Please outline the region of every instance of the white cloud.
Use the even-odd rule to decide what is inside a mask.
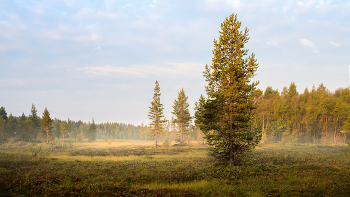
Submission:
[[[88,16],[91,16],[94,12],[92,9],[88,8],[81,8],[75,15],[74,17],[78,19],[82,19]]]
[[[102,12],[97,12],[96,15],[96,17],[103,18],[111,19],[115,19],[119,17],[121,15],[118,13]]]
[[[312,0],[305,2],[301,2],[299,1],[297,2],[298,6],[306,8],[308,8],[314,5],[315,1],[316,0]]]
[[[329,43],[335,46],[340,46],[340,44],[330,41]]]
[[[112,6],[115,2],[115,0],[105,0],[105,4],[108,9],[112,7]]]
[[[305,39],[301,39],[300,42],[302,44],[305,46],[306,46],[310,47],[315,48],[315,47],[312,41]]]
[[[98,35],[96,34],[91,34],[91,39],[94,40],[98,39]]]
[[[319,53],[319,51],[315,49],[314,51],[313,49],[314,53],[317,53],[315,54]]]
[[[271,42],[267,41],[266,43],[269,45],[278,46],[278,43],[276,42]]]
[[[21,79],[3,79],[1,80],[0,78],[0,86],[7,87],[19,87],[24,86],[27,84]]]
[[[77,68],[77,70],[83,70],[87,73],[98,75],[102,75],[111,76],[118,74],[136,76],[146,78],[153,75],[159,75],[163,76],[166,75],[173,78],[179,76],[197,77],[197,75],[201,77],[204,66],[204,64],[200,63],[177,63],[169,62],[165,64],[172,66],[171,67],[167,66],[166,67],[149,65],[136,65],[130,68],[124,67],[105,66],[103,67],[91,67]]]
[[[90,73],[98,75],[109,75],[118,73],[122,74],[138,76],[142,77],[146,77],[146,75],[140,69],[136,68],[130,68],[118,67],[106,66],[104,67],[86,67],[78,69],[80,70],[84,70],[88,73]]]

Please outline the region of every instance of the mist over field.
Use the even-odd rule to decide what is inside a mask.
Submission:
[[[18,1],[2,0],[0,6],[0,196],[350,196],[350,63],[348,54],[350,43],[350,3],[339,1],[300,1],[296,2],[223,0],[189,1],[150,0],[142,1],[118,1],[114,0],[94,1]]]

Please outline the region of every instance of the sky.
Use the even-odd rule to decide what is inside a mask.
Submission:
[[[182,87],[184,88],[193,115],[194,104],[204,92],[206,83],[202,73],[206,64],[210,65],[213,57],[213,40],[218,38],[221,25],[225,18],[234,13],[242,23],[242,28],[248,27],[250,39],[245,46],[250,53],[254,53],[259,64],[254,81],[260,80],[259,88],[265,90],[268,85],[280,91],[292,82],[297,85],[297,89],[301,94],[306,87],[310,90],[314,84],[316,88],[322,83],[331,91],[349,86],[350,48],[350,1],[328,1],[320,0],[300,1],[258,0],[245,1],[233,0],[138,0],[106,0],[102,1],[58,0],[25,1],[13,0],[0,0],[0,106],[4,106],[8,114],[19,116],[23,113],[28,116],[33,102],[41,116],[46,106],[52,118],[91,121],[93,117],[96,122],[120,122],[137,125],[150,122],[147,115],[154,91],[155,81],[159,82],[165,117],[170,120],[173,103]]]

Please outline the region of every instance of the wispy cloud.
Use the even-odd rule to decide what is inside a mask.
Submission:
[[[21,87],[26,85],[25,81],[22,79],[0,79],[0,86],[7,87]]]
[[[198,63],[178,63],[168,62],[164,67],[153,65],[137,65],[131,68],[125,67],[103,66],[105,67],[91,67],[77,68],[77,70],[82,70],[88,73],[98,75],[112,76],[118,74],[122,74],[122,75],[142,77],[146,78],[152,75],[157,75],[173,77],[180,76],[194,76],[194,73],[201,74],[203,70],[204,64]]]
[[[315,47],[312,41],[305,39],[301,39],[300,42],[302,44],[305,46],[315,48]]]
[[[276,42],[271,42],[267,41],[266,43],[269,45],[276,46],[278,46],[278,43]]]
[[[301,39],[300,42],[302,45],[313,48],[316,48],[311,40],[303,39]],[[320,52],[316,49],[314,49],[313,52],[317,54],[318,53]]]
[[[78,70],[83,70],[87,72],[85,73],[89,73],[99,75],[110,75],[119,73],[121,74],[132,75],[142,77],[148,77],[142,71],[142,70],[135,68],[116,67],[108,66],[104,66],[106,67],[87,67],[81,68]]]
[[[335,46],[339,46],[341,45],[335,42],[330,41],[329,43]]]

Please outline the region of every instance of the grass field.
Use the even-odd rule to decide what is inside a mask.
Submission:
[[[310,144],[290,145],[268,144],[257,147],[249,157],[245,158],[240,166],[226,166],[210,157],[207,151],[207,147],[194,142],[191,146],[181,147],[161,147],[157,149],[152,148],[153,142],[125,141],[114,141],[109,144],[105,142],[99,142],[76,144],[70,148],[63,148],[58,145],[39,144],[33,147],[31,143],[20,142],[0,145],[0,196],[142,196],[350,196],[350,149],[344,145],[314,145]]]

